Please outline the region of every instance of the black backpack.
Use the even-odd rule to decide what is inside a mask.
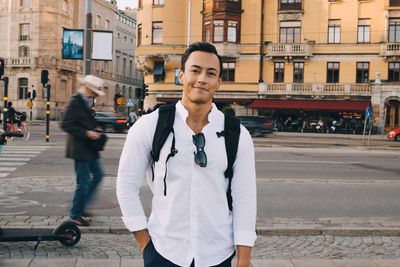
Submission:
[[[167,171],[167,163],[170,158],[176,155],[178,151],[175,147],[175,136],[173,127],[175,116],[175,104],[171,104],[167,105],[159,106],[159,116],[153,140],[151,153],[152,163],[152,180],[154,180],[154,170],[155,162],[158,162],[161,149],[172,131],[173,137],[170,152],[165,161],[166,168],[164,178],[164,195],[166,195],[167,189],[166,181]],[[216,133],[218,137],[224,136],[228,164],[224,174],[228,181],[227,198],[229,210],[232,210],[232,204],[231,185],[233,174],[233,165],[235,161],[237,153],[240,133],[240,121],[235,117],[225,114],[224,131]]]

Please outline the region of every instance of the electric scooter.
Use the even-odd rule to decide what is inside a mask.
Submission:
[[[0,242],[8,242],[31,241],[37,241],[36,245],[34,247],[34,251],[36,255],[37,246],[38,247],[41,241],[59,241],[62,245],[67,246],[72,246],[79,242],[81,237],[81,233],[78,227],[74,223],[69,221],[65,221],[59,225],[56,229],[52,230],[44,229],[0,229]],[[2,153],[2,149],[6,142],[8,137],[12,137],[18,135],[18,133],[14,134],[6,131],[0,131],[0,156]]]

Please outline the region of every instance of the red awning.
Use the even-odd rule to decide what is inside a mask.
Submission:
[[[250,108],[257,109],[291,109],[314,110],[337,111],[363,111],[371,105],[370,101],[362,101],[328,100],[282,100],[262,99],[258,99],[251,102]]]

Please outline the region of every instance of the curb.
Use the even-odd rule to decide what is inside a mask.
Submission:
[[[335,227],[319,228],[308,227],[300,228],[281,228],[277,227],[271,228],[261,227],[257,227],[256,231],[257,235],[264,236],[274,236],[278,235],[289,236],[312,235],[321,235],[344,236],[400,236],[400,227],[373,228],[361,227],[345,228],[347,227],[339,228],[341,227],[333,228]],[[81,233],[88,234],[130,234],[130,231],[123,227],[94,226],[88,227],[80,227]],[[26,227],[22,226],[18,227],[14,226],[6,227],[8,226],[2,226],[2,230],[14,230],[31,229],[52,230],[56,227],[44,226],[36,226]]]

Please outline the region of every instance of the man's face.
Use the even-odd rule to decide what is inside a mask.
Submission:
[[[211,103],[216,91],[219,87],[221,83],[221,80],[219,76],[221,69],[220,71],[219,59],[215,54],[201,51],[194,51],[189,57],[185,64],[185,71],[180,71],[179,76],[180,81],[183,85],[183,95],[182,100],[199,105]]]
[[[90,88],[86,87],[86,95],[88,98],[92,98],[93,99],[97,97],[98,95],[91,90]]]

